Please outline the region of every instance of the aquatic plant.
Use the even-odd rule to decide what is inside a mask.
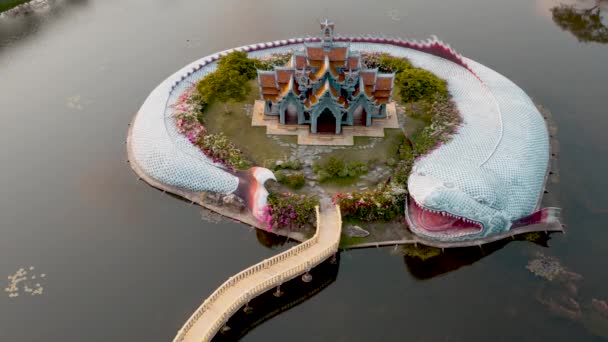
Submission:
[[[567,271],[556,258],[538,253],[536,259],[531,260],[526,267],[529,271],[538,276],[547,280],[552,281],[565,272]]]

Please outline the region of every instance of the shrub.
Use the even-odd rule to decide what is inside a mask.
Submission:
[[[323,168],[326,171],[330,177],[339,177],[339,174],[342,173],[346,166],[344,160],[340,158],[334,157],[330,157],[325,164]]]
[[[324,170],[319,170],[317,173],[319,182],[324,182],[330,179],[332,177]]]
[[[389,73],[399,73],[407,69],[412,68],[411,63],[405,58],[392,56],[386,53],[367,53],[362,53],[362,58],[363,62],[367,68],[372,69],[378,68],[380,72]]]
[[[209,104],[215,101],[224,103],[230,100],[243,101],[251,89],[248,80],[254,79],[257,74],[254,60],[248,58],[245,52],[235,51],[220,58],[216,71],[209,74],[197,83],[197,88],[200,94],[202,102]]]
[[[346,162],[341,158],[331,156],[325,163],[313,165],[313,169],[319,177],[319,181],[322,182],[335,178],[357,177],[368,172],[367,166],[363,163],[356,161]]]
[[[235,51],[225,56],[221,57],[217,64],[218,64],[217,70],[221,72],[233,70],[244,76],[249,80],[255,79],[257,75],[256,66],[256,60],[248,58],[247,53],[243,52]]]
[[[278,182],[296,190],[302,188],[305,184],[305,178],[303,173],[299,172],[290,174],[286,174],[286,172],[282,170],[279,170],[274,173],[276,178]]]
[[[315,223],[315,207],[320,203],[317,199],[311,196],[303,195],[298,195],[291,193],[282,193],[278,194],[272,193],[268,197],[268,205],[264,209],[263,223],[264,222],[268,230],[273,230],[279,228],[296,229],[300,229]]]
[[[245,99],[251,88],[247,82],[248,80],[247,76],[239,73],[237,70],[218,70],[209,74],[197,83],[197,88],[204,102],[209,103],[216,101],[224,103],[230,100],[241,101]]]
[[[303,173],[301,172],[297,172],[299,173],[294,173],[287,176],[287,180],[285,184],[286,185],[293,189],[298,189],[302,188],[305,184],[305,178]]]
[[[276,53],[269,56],[257,59],[254,59],[255,67],[260,70],[273,70],[274,66],[283,66],[287,64],[291,58],[292,53]]]
[[[333,202],[339,205],[343,216],[352,218],[363,221],[373,221],[382,220],[389,221],[400,215],[404,214],[405,196],[406,192],[403,188],[395,187],[382,186],[376,189],[362,192],[354,192],[344,194],[340,193],[333,198]]]
[[[408,69],[411,69],[412,67],[411,63],[405,58],[397,57],[392,56],[388,54],[382,54],[379,59],[379,63],[378,67],[380,72],[393,73],[400,73]]]
[[[441,97],[434,100],[430,106],[429,111],[431,119],[431,124],[423,129],[418,135],[414,137],[414,147],[417,154],[425,154],[434,148],[440,143],[444,143],[448,141],[461,123],[461,118],[454,102],[445,97]]]
[[[406,160],[400,160],[397,164],[394,170],[393,174],[394,178],[394,182],[401,185],[406,185],[413,165],[413,158]]]
[[[275,171],[274,174],[277,181],[278,182],[282,184],[286,181],[287,176],[285,172],[282,170],[277,170],[279,171]]]
[[[207,156],[215,162],[221,163],[232,169],[245,169],[250,166],[248,162],[244,157],[241,151],[232,143],[231,143],[223,133],[217,134],[201,134],[197,139],[196,144],[203,152]]]
[[[412,69],[407,69],[397,75],[396,79],[396,83],[400,88],[400,94],[403,102],[407,102],[418,101],[423,99],[432,100],[437,97],[447,97],[447,87],[445,82],[430,72],[422,69]]]
[[[409,141],[404,138],[401,142],[397,150],[398,158],[400,160],[413,160],[414,158],[414,154],[409,142]]]
[[[290,160],[286,161],[281,162],[283,163],[277,164],[275,161],[274,170],[281,169],[300,170],[301,168],[301,164],[299,160]]]

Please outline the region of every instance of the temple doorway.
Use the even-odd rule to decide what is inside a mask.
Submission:
[[[355,110],[353,114],[353,125],[356,126],[360,126],[358,125],[364,126],[366,125],[367,115],[367,113],[363,105],[359,105]]]
[[[317,133],[334,134],[336,133],[336,119],[330,109],[326,108],[317,119]]]
[[[293,103],[289,103],[287,106],[285,113],[285,124],[297,124],[298,122],[298,113],[297,106]]]

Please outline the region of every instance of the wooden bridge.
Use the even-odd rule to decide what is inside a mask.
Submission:
[[[193,314],[179,331],[174,339],[174,342],[193,342],[210,341],[215,335],[226,323],[230,317],[248,303],[251,299],[292,279],[302,274],[307,274],[313,268],[337,252],[340,239],[342,222],[339,206],[331,206],[321,211],[316,207],[317,221],[317,230],[312,238],[286,251],[252,266],[231,277],[212,293]]]

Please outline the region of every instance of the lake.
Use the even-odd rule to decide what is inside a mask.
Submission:
[[[557,258],[564,267],[581,275],[576,298],[583,307],[593,299],[608,300],[608,225],[608,158],[606,91],[608,82],[608,45],[582,41],[553,23],[550,9],[561,4],[560,0],[362,1],[259,1],[57,0],[48,12],[0,19],[0,147],[0,275],[7,277],[24,267],[45,290],[41,295],[0,296],[0,341],[169,341],[203,299],[231,275],[290,246],[272,242],[241,224],[216,220],[198,208],[152,188],[137,179],[126,162],[125,141],[128,125],[148,94],[158,83],[191,61],[214,52],[246,44],[318,34],[318,19],[327,16],[336,22],[338,34],[374,33],[421,39],[434,34],[466,56],[484,64],[510,78],[550,112],[557,127],[559,182],[550,184],[547,201],[561,206],[568,234],[552,234],[547,247],[520,240],[447,255],[439,263],[414,262],[394,247],[341,252],[338,268],[324,272],[315,296],[302,295],[303,303],[250,330],[242,340],[339,341],[540,341],[594,341],[602,339],[579,322],[556,315],[537,298],[548,282],[526,270],[527,263],[539,253]],[[594,2],[577,1],[576,5],[594,7]]]

